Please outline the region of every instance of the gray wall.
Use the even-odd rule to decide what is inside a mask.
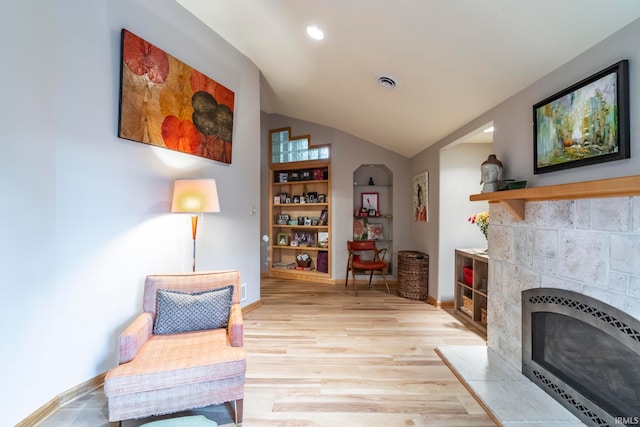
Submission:
[[[198,233],[198,269],[238,269],[247,285],[247,304],[259,299],[259,156],[259,72],[256,66],[172,0],[58,0],[34,0],[26,2],[3,1],[0,7],[0,31],[3,39],[2,96],[2,141],[0,159],[0,270],[1,280],[0,322],[2,381],[3,425],[14,425],[59,394],[116,366],[117,336],[141,309],[141,293],[144,276],[150,274],[191,270],[191,237],[189,216],[168,213],[174,178],[205,177],[217,179],[222,213],[206,215]],[[117,124],[120,63],[120,31],[126,28],[236,92],[232,166],[117,138]]]
[[[480,165],[492,152],[492,144],[468,143],[462,143],[440,150],[440,193],[447,196],[440,200],[439,228],[440,234],[438,254],[444,254],[437,258],[438,265],[430,264],[431,268],[436,268],[438,280],[430,288],[430,295],[438,301],[452,301],[454,297],[453,293],[454,265],[454,249],[459,248],[487,248],[487,242],[482,233],[476,226],[468,222],[468,218],[475,213],[488,209],[488,202],[470,202],[468,195],[481,192],[480,177]],[[449,286],[436,287],[437,282]]]
[[[473,120],[411,159],[411,173],[429,171],[430,181],[430,202],[434,209],[430,209],[432,222],[412,224],[410,230],[414,246],[430,254],[430,265],[439,264],[438,256],[453,256],[448,253],[438,254],[439,241],[440,199],[450,197],[445,193],[441,193],[439,151],[445,147],[489,122],[493,122],[495,129],[494,133],[493,150],[505,167],[505,176],[528,180],[530,186],[538,186],[623,176],[636,175],[640,169],[640,141],[637,137],[640,130],[640,121],[634,112],[638,110],[640,98],[640,76],[640,51],[635,47],[640,37],[640,19],[627,26],[522,91]],[[539,101],[623,59],[629,59],[630,65],[631,153],[630,159],[577,168],[540,175],[533,175],[532,116],[532,106]],[[432,268],[430,272],[430,287],[443,289],[437,294],[451,294],[452,280],[439,284],[437,272]]]
[[[410,159],[336,129],[280,115],[262,113],[262,166],[264,170],[261,191],[264,197],[262,208],[265,213],[268,209],[267,200],[269,180],[268,167],[268,129],[291,127],[293,136],[310,134],[312,144],[331,144],[332,178],[332,234],[333,239],[332,250],[332,277],[337,280],[345,277],[347,255],[346,241],[352,239],[353,201],[353,172],[362,164],[385,164],[393,174],[393,261],[397,261],[397,251],[411,249],[409,241],[409,224],[412,220],[411,213],[412,177],[409,172]],[[261,266],[264,272],[268,270],[267,252],[263,249]],[[262,234],[268,234],[268,218],[263,218],[261,223]]]

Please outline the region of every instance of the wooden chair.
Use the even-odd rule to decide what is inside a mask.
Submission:
[[[389,287],[384,272],[387,267],[387,263],[383,260],[388,248],[378,249],[374,240],[365,240],[361,241],[347,241],[347,247],[349,255],[345,280],[345,288],[348,284],[349,270],[352,275],[355,294],[358,297],[356,278],[356,274],[365,274],[369,271],[369,287],[371,287],[372,277],[374,272],[378,272],[382,276],[388,292],[390,295]]]

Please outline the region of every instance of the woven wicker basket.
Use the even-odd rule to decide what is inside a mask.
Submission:
[[[301,260],[296,260],[297,266],[306,268],[311,266],[312,259],[308,259],[303,261]]]
[[[405,298],[417,300],[426,300],[428,296],[428,280],[429,256],[421,252],[413,251],[398,251],[398,294]]]
[[[463,307],[471,313],[473,313],[473,301],[470,297],[462,296],[463,302]]]
[[[298,267],[307,268],[311,266],[312,260],[310,256],[306,253],[301,253],[303,254],[298,254],[296,257],[296,263]],[[305,258],[307,259],[302,259]]]

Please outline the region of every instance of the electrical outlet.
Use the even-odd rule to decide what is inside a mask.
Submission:
[[[246,288],[246,283],[242,283],[241,286],[241,301],[243,301],[247,299]]]

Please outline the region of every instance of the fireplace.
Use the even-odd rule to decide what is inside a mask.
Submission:
[[[544,288],[527,289],[522,292],[522,373],[562,404],[588,426],[640,425],[640,321],[601,301],[567,290]]]

